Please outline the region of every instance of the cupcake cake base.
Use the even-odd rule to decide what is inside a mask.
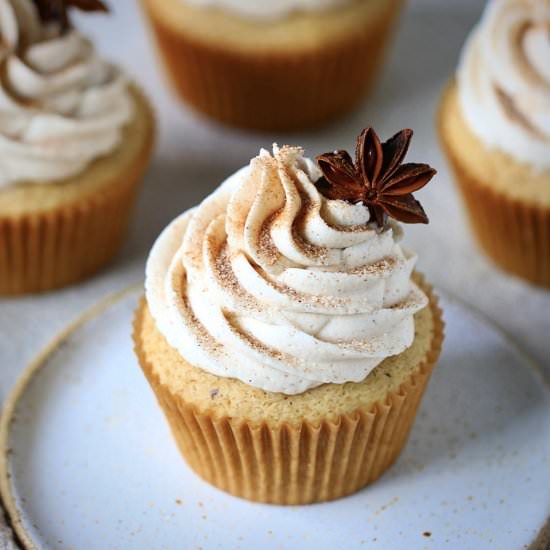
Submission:
[[[294,130],[322,124],[352,109],[365,96],[381,66],[388,41],[402,4],[402,0],[353,0],[338,9],[292,14],[280,20],[254,21],[214,8],[198,8],[180,0],[142,0],[169,78],[177,95],[203,114],[229,125],[255,130]]]
[[[166,341],[157,329],[145,301],[141,303],[135,317],[133,338],[140,364],[165,414],[182,455],[196,473],[211,484],[236,496],[255,501],[277,504],[304,504],[332,500],[356,492],[376,479],[397,459],[409,435],[420,401],[440,352],[443,336],[443,322],[437,299],[428,284],[419,278],[421,286],[429,297],[430,305],[415,315],[416,333],[413,345],[400,355],[386,359],[361,383],[327,384],[295,396],[265,392],[234,379],[216,377],[187,363]]]

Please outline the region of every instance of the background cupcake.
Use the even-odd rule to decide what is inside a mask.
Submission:
[[[207,481],[235,495],[257,501],[292,504],[331,500],[356,491],[381,475],[395,461],[409,434],[419,403],[441,349],[442,334],[441,313],[429,285],[413,272],[416,256],[400,246],[401,229],[387,215],[408,222],[428,222],[425,213],[410,193],[424,186],[435,172],[425,164],[401,164],[412,134],[404,130],[382,145],[372,130],[366,130],[359,139],[356,163],[343,151],[320,156],[318,165],[303,157],[300,148],[274,148],[273,156],[265,150],[197,207],[185,213],[167,227],[154,246],[147,263],[146,296],[135,317],[134,340],[139,361],[165,413],[182,454],[194,470]]]
[[[385,49],[402,4],[402,0],[272,0],[268,2],[251,2],[247,0],[142,0],[168,73],[177,93],[199,111],[228,124],[248,128],[266,130],[303,128],[324,122],[353,108],[364,96],[380,67]]]
[[[45,0],[34,3],[29,0],[0,0],[0,60],[3,77],[0,82],[0,295],[44,290],[72,283],[96,271],[112,257],[122,242],[138,183],[149,160],[153,139],[153,117],[149,105],[138,88],[129,82],[120,69],[102,60],[90,42],[71,26],[67,13],[67,3],[53,3]],[[84,5],[88,9],[107,10],[101,2],[94,0]]]
[[[456,81],[451,83],[445,92],[440,110],[439,127],[442,142],[465,200],[474,232],[481,246],[499,266],[534,283],[550,287],[550,38],[548,31],[550,24],[550,3],[546,1],[500,0],[490,2],[479,24],[472,32],[463,50]]]

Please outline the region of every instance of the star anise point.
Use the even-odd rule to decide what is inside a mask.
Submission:
[[[34,0],[39,15],[42,21],[46,23],[53,22],[58,22],[63,30],[70,28],[70,19],[68,13],[69,8],[75,8],[85,12],[109,12],[108,6],[101,0]]]
[[[403,163],[413,134],[411,129],[402,130],[382,144],[374,129],[369,127],[363,130],[357,140],[355,163],[346,151],[340,150],[320,155],[316,159],[324,176],[315,185],[326,198],[341,200],[355,204],[362,203],[368,207],[371,219],[380,227],[386,227],[388,216],[405,223],[429,223],[428,218],[420,203],[415,199],[412,193],[421,189],[432,179],[436,171],[427,164]]]

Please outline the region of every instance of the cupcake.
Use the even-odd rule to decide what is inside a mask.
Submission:
[[[402,4],[402,0],[275,0],[259,2],[247,0],[142,0],[168,74],[177,94],[197,110],[226,124],[257,130],[284,130],[301,129],[320,124],[354,108],[368,91],[382,63],[385,50]]]
[[[488,3],[482,19],[472,32],[464,47],[455,80],[450,83],[444,93],[439,114],[439,132],[442,144],[463,196],[473,231],[481,247],[498,266],[535,284],[550,287],[550,5],[547,0],[493,0]]]
[[[404,130],[383,144],[370,128],[360,135],[355,165],[345,150],[319,156],[317,163],[305,158],[300,147],[274,147],[272,155],[264,150],[247,166],[233,175],[199,205],[176,218],[161,234],[149,256],[146,273],[146,296],[136,312],[133,337],[139,362],[165,414],[183,457],[197,474],[220,489],[249,500],[281,504],[304,504],[335,499],[357,491],[380,476],[397,458],[406,441],[420,401],[438,357],[442,341],[442,317],[430,285],[414,269],[416,256],[399,245],[402,230],[390,217],[407,222],[428,222],[424,212],[411,193],[426,184],[435,172],[424,164],[401,164],[412,133]]]
[[[70,1],[30,0],[0,0],[0,60],[2,76],[0,80],[0,294],[7,295],[41,291],[73,283],[95,272],[111,259],[121,245],[140,179],[148,163],[153,143],[154,123],[151,108],[139,88],[128,80],[120,69],[102,60],[91,43],[71,25],[67,12]],[[98,0],[73,3],[87,10],[107,8]]]

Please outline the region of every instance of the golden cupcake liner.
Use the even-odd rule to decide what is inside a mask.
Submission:
[[[284,423],[274,426],[266,421],[260,424],[233,417],[218,418],[207,410],[198,410],[196,406],[186,402],[162,383],[142,351],[141,334],[141,323],[145,302],[141,304],[136,315],[133,334],[136,352],[141,366],[165,414],[181,453],[191,468],[207,482],[233,495],[254,501],[277,504],[304,504],[332,500],[354,493],[378,478],[398,457],[408,438],[420,401],[440,353],[443,337],[443,324],[437,299],[428,285],[423,285],[429,294],[435,325],[431,348],[412,375],[401,384],[398,390],[388,393],[384,399],[367,408],[315,423],[304,421],[295,424]]]
[[[257,130],[294,130],[322,124],[352,109],[366,94],[380,68],[387,43],[401,6],[401,1],[392,0],[384,21],[377,20],[377,26],[366,24],[363,32],[314,50],[276,53],[242,52],[204,42],[170,28],[157,17],[147,1],[143,3],[148,14],[158,47],[170,80],[177,94],[197,110],[228,125]]]
[[[490,258],[504,270],[541,286],[550,287],[550,209],[511,197],[492,188],[475,178],[465,170],[448,146],[444,143],[446,152],[466,206],[473,231],[481,247]]]
[[[142,175],[147,165],[153,140],[152,136],[130,172],[122,174],[92,196],[47,211],[12,217],[0,217],[0,295],[14,295],[49,290],[77,282],[96,272],[112,258],[121,246]]]

